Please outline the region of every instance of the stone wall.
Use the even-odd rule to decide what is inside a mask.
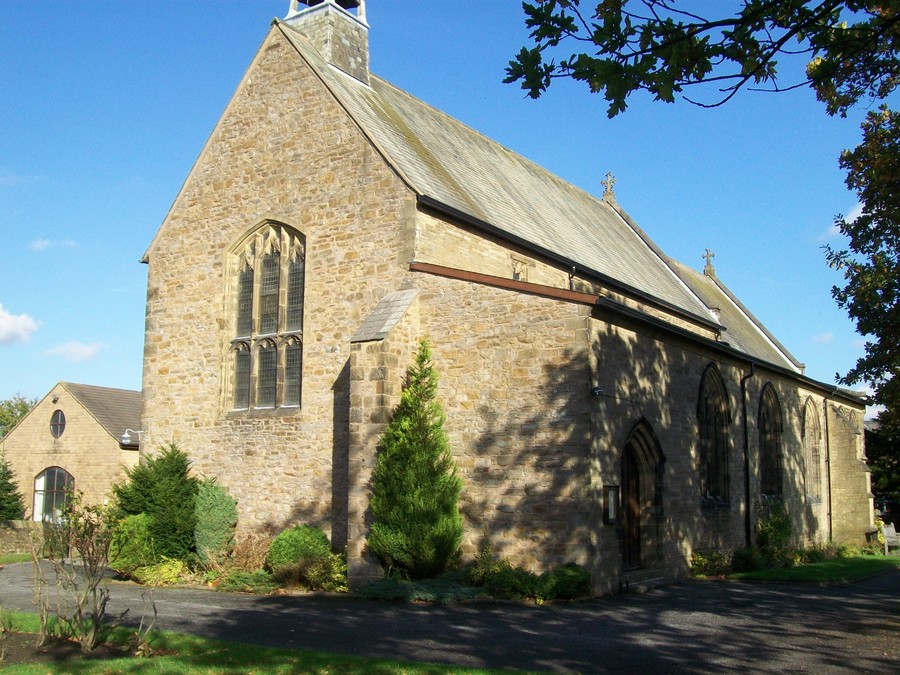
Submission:
[[[42,546],[42,524],[34,521],[0,521],[0,555],[21,554],[31,554],[33,542],[39,551]]]
[[[415,200],[276,27],[270,32],[183,187],[148,254],[149,264],[144,373],[144,445],[148,450],[173,440],[188,453],[198,474],[216,477],[238,500],[241,529],[280,529],[302,522],[318,524],[329,530],[337,550],[346,542],[350,339],[362,320],[385,294],[399,287],[412,252],[403,232],[409,231]],[[225,385],[235,313],[226,273],[231,248],[266,219],[285,224],[305,235],[306,253],[302,407],[244,412],[231,410],[231,397]]]

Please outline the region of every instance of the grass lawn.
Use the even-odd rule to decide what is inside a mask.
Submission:
[[[900,568],[900,557],[862,555],[845,557],[821,562],[809,563],[787,568],[772,568],[752,572],[729,574],[730,579],[778,582],[841,583],[859,580],[884,572]]]
[[[153,632],[149,643],[155,654],[151,657],[124,656],[119,658],[75,659],[57,663],[40,662],[25,664],[0,663],[0,670],[18,675],[41,675],[47,673],[107,674],[124,672],[156,675],[209,673],[222,674],[287,674],[302,673],[341,674],[372,673],[378,675],[410,674],[512,673],[516,671],[482,670],[423,663],[413,663],[313,651],[272,648],[214,640],[168,632]],[[29,613],[9,612],[5,616],[15,632],[38,632],[38,616]],[[120,627],[109,638],[109,642],[126,645],[133,631]],[[0,654],[3,649],[3,634],[0,632]]]

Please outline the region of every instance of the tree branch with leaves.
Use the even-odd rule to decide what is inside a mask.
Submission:
[[[824,105],[827,115],[844,117],[857,104],[884,103],[900,83],[900,0],[744,0],[736,12],[729,3],[705,3],[719,15],[703,16],[698,2],[667,0],[543,0],[522,3],[532,44],[524,47],[508,65],[506,83],[518,83],[533,99],[542,96],[556,79],[566,78],[581,82],[606,99],[610,118],[626,110],[628,96],[643,90],[659,101],[674,102],[677,95],[703,108],[727,104],[741,89],[779,92],[808,85]],[[841,155],[840,166],[847,171],[847,186],[858,195],[864,209],[856,220],[835,219],[841,233],[848,238],[847,248],[826,247],[826,262],[844,273],[845,286],[832,289],[837,302],[856,323],[857,331],[868,338],[863,358],[838,381],[848,386],[868,381],[875,389],[874,401],[889,408],[881,423],[893,427],[900,434],[900,335],[900,137],[897,114],[885,106],[869,114],[862,126],[863,143]],[[805,74],[792,83],[782,81],[782,61],[804,59]],[[687,97],[688,88],[699,93]]]

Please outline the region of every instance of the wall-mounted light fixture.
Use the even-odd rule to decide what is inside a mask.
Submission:
[[[137,443],[139,444],[141,440],[141,435],[143,432],[139,430],[126,429],[121,438],[121,443],[124,445],[131,445],[132,441],[131,434],[137,434]]]
[[[59,396],[58,395],[54,395],[52,398],[52,403],[56,404],[58,402],[59,398]]]
[[[603,497],[604,501],[603,512],[603,522],[606,524],[618,524],[619,520],[619,510],[620,486],[612,485],[606,485],[603,489]]]
[[[602,395],[603,391],[600,387],[593,387],[590,392],[592,397],[598,397]]]

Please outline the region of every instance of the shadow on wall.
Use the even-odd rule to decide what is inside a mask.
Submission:
[[[716,356],[704,353],[693,343],[607,316],[593,323],[590,353],[571,348],[546,352],[539,367],[523,366],[517,352],[499,347],[478,356],[505,363],[504,376],[484,381],[473,413],[460,420],[448,415],[448,428],[465,483],[462,508],[467,525],[466,555],[473,555],[483,542],[472,539],[479,533],[488,538],[496,555],[517,557],[523,564],[554,565],[573,560],[584,564],[591,556],[612,574],[621,556],[621,525],[602,524],[602,485],[622,485],[622,454],[630,433],[643,420],[658,440],[665,462],[660,465],[659,485],[641,489],[642,546],[645,559],[685,572],[691,549],[739,548],[745,545],[745,518],[744,421],[740,381],[750,368],[738,362],[717,361],[728,397],[728,500],[721,506],[701,509],[697,406],[703,372]],[[804,461],[800,432],[804,397],[786,381],[771,380],[778,394],[783,426],[780,436],[783,498],[793,514],[795,540],[816,529],[817,520],[804,492]],[[761,390],[770,377],[759,369],[747,383],[746,408],[750,479],[751,529],[755,529],[755,513],[760,499],[758,418]],[[468,363],[444,366],[452,388],[456,369],[478,366]],[[642,481],[657,481],[650,467],[644,467]]]

